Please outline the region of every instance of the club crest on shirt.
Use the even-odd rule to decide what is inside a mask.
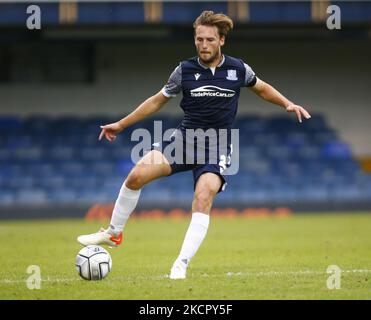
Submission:
[[[233,81],[238,80],[236,70],[227,70],[227,75],[226,79],[228,80],[232,80]]]

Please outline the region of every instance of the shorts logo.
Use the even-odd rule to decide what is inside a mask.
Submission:
[[[191,90],[190,93],[192,97],[218,97],[229,98],[234,96],[235,95],[235,91],[233,90],[222,88],[216,86],[208,85],[209,86],[204,86]]]
[[[227,75],[226,79],[229,80],[234,81],[238,80],[237,73],[236,75],[236,70],[227,70]]]

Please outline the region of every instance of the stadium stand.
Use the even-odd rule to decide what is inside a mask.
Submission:
[[[136,142],[130,141],[131,133],[137,126],[128,129],[113,143],[98,140],[99,124],[115,120],[97,116],[88,118],[35,116],[24,118],[1,116],[0,121],[0,205],[42,205],[53,204],[70,205],[77,204],[88,205],[96,203],[109,203],[114,201],[123,180],[133,165],[131,158],[131,149]],[[295,119],[286,115],[265,117],[249,115],[239,117],[234,126],[240,129],[240,169],[237,175],[228,177],[229,190],[217,197],[216,205],[240,207],[257,206],[294,206],[298,203],[316,204],[321,203],[355,204],[369,201],[371,197],[371,174],[364,172],[353,156],[349,145],[341,141],[322,116],[317,114],[310,121],[298,124]],[[141,203],[150,207],[160,207],[166,205],[188,206],[192,198],[193,188],[192,174],[188,172],[156,181],[145,187]],[[168,117],[164,120],[164,129],[174,127],[181,119]],[[143,122],[143,127],[153,132],[153,118]]]

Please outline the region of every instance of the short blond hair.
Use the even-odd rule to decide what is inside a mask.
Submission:
[[[203,11],[200,15],[194,22],[193,24],[194,30],[195,31],[197,27],[201,25],[212,26],[216,26],[218,30],[219,35],[225,37],[229,31],[233,28],[233,20],[226,15],[221,13],[216,13],[216,14],[212,11]]]

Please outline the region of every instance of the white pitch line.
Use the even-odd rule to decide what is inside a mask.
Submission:
[[[277,271],[257,272],[245,272],[247,273],[238,272],[236,273],[230,272],[230,274],[239,275],[245,274],[258,275],[278,275],[283,274],[281,275],[298,274],[327,274],[327,272],[325,271],[305,270],[301,271]],[[369,269],[355,269],[353,270],[341,270],[342,273],[367,273],[371,272],[371,270]]]
[[[140,279],[145,280],[157,280],[164,279],[169,277],[169,275],[165,274],[166,275],[158,276],[139,276],[133,277],[135,276],[122,277],[124,276],[118,277],[111,277],[106,280],[113,281],[118,280],[131,281]],[[67,282],[82,281],[86,281],[83,279],[78,277],[74,278],[56,278],[46,277],[48,278],[43,278],[42,277],[41,282]],[[0,284],[10,284],[25,283],[27,282],[26,278],[25,280],[10,279],[0,279]]]
[[[306,270],[300,270],[298,271],[278,271],[256,272],[228,272],[224,274],[202,274],[201,277],[224,277],[222,276],[231,277],[258,276],[273,276],[304,275],[324,275],[328,273],[326,271]],[[160,280],[169,278],[168,273],[163,275],[151,276],[130,276],[126,277],[122,276],[116,277],[111,277],[106,280],[113,281],[122,280],[127,281],[140,280]],[[75,278],[54,278],[48,277],[40,280],[43,282],[66,282],[85,281],[77,277]],[[9,284],[26,283],[27,280],[7,279],[0,279],[0,284]],[[371,269],[354,269],[352,270],[341,270],[341,273],[371,273]]]
[[[69,282],[82,280],[83,279],[68,278],[62,279],[64,278],[58,279],[60,278],[52,279],[46,278],[48,279],[41,279],[42,282]],[[6,284],[10,284],[25,283],[26,285],[27,280],[22,280],[6,279],[2,279],[1,278],[0,283]]]
[[[288,271],[284,272],[278,271],[256,272],[228,272],[227,271],[226,276],[230,277],[231,276],[267,276],[284,275],[282,276],[289,275],[299,275],[312,274],[323,275],[328,273],[326,271],[304,270],[302,271]],[[371,273],[371,269],[355,269],[353,270],[341,270],[341,273]]]

